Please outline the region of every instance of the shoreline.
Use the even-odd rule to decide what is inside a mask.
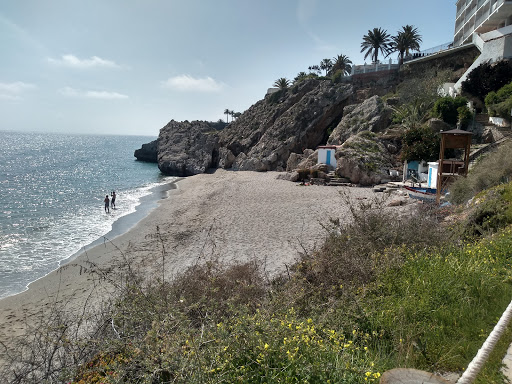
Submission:
[[[89,250],[101,244],[105,241],[111,241],[120,236],[126,233],[136,226],[142,220],[150,214],[153,210],[157,208],[160,201],[167,198],[169,191],[177,188],[176,183],[183,178],[176,178],[170,182],[152,187],[149,194],[141,197],[139,202],[134,211],[119,217],[113,222],[110,230],[105,234],[92,241],[84,246],[79,250],[67,257],[59,261],[57,268],[34,280],[26,284],[24,290],[1,298],[0,301],[13,297],[28,291],[31,285],[57,271],[62,267],[71,263]]]
[[[71,255],[65,259],[61,260],[57,269],[65,265],[70,263],[89,250],[94,247],[101,244],[105,241],[111,241],[133,229],[142,220],[146,217],[151,214],[152,211],[158,207],[160,201],[167,199],[169,196],[169,192],[177,188],[176,183],[183,178],[176,177],[176,179],[168,183],[156,186],[150,189],[150,193],[140,199],[140,204],[135,207],[135,211],[120,217],[113,222],[111,230],[85,246],[80,250]],[[28,287],[32,282],[27,285]]]
[[[275,178],[279,173],[234,172],[218,170],[211,174],[201,174],[172,181],[175,187],[166,191],[167,198],[158,200],[154,209],[126,232],[101,243],[87,248],[80,254],[44,277],[30,284],[28,290],[0,300],[0,342],[8,342],[10,337],[23,334],[40,319],[40,315],[59,308],[74,316],[93,313],[95,307],[101,305],[102,300],[114,297],[113,285],[107,286],[100,274],[88,273],[96,267],[111,274],[107,278],[115,278],[120,266],[129,264],[150,278],[164,274],[166,279],[172,278],[196,263],[214,259],[224,265],[254,261],[261,265],[265,276],[270,278],[280,273],[296,261],[300,252],[308,252],[321,245],[326,235],[324,225],[328,225],[330,218],[339,218],[342,222],[350,218],[349,209],[338,192],[344,191],[351,200],[370,198],[375,195],[369,188],[302,186]],[[165,257],[165,270],[161,265]]]

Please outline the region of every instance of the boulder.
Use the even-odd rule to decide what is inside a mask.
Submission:
[[[299,173],[295,171],[291,172],[283,172],[278,174],[276,178],[276,179],[280,179],[289,181],[296,182],[299,180]]]
[[[231,168],[236,158],[235,157],[233,153],[228,149],[222,146],[219,150],[219,162],[218,167],[221,168],[227,169]]]
[[[447,123],[446,124],[443,120],[436,118],[431,118],[427,123],[430,129],[431,129],[435,132],[447,131],[453,129],[453,127]]]
[[[142,144],[142,145],[140,149],[135,150],[134,155],[139,161],[144,161],[148,162],[157,163],[158,162],[157,149],[157,140],[155,140],[151,142],[146,144]]]
[[[304,160],[305,156],[302,154],[295,153],[291,153],[287,161],[286,170],[289,172],[299,168],[298,167],[299,163]]]
[[[158,165],[160,170],[165,174],[173,176],[188,176],[206,172],[209,168],[217,166],[219,153],[218,138],[216,134],[211,132],[211,128],[207,122],[196,121],[190,122],[177,122],[173,120],[160,130],[157,147],[158,155]]]
[[[336,172],[337,176],[348,178],[354,184],[358,184],[364,186],[379,184],[384,180],[389,179],[389,169],[394,167],[393,157],[386,149],[375,134],[368,132],[362,132],[354,136],[350,137],[336,152],[337,163]]]
[[[236,158],[233,164],[232,169],[238,171],[255,171],[262,172],[267,170],[263,162],[256,158],[249,158],[246,154],[242,152]]]
[[[309,169],[316,165],[318,162],[318,150],[314,151],[309,151],[306,153],[311,153],[306,157],[298,164],[296,169]]]
[[[482,142],[485,143],[493,143],[499,140],[503,139],[504,136],[496,127],[492,126],[487,126],[483,128],[482,137]]]
[[[384,104],[379,96],[373,96],[356,106],[346,109],[348,113],[344,114],[343,118],[330,135],[328,140],[328,144],[338,145],[343,143],[351,136],[360,132],[365,131],[378,132],[382,131],[388,127],[391,121],[392,109]]]

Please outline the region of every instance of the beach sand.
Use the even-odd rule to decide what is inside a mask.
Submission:
[[[85,273],[93,263],[103,268],[116,265],[119,260],[128,259],[150,274],[164,275],[168,280],[195,263],[211,259],[217,259],[224,263],[242,262],[252,260],[260,262],[269,277],[283,271],[297,259],[299,252],[310,251],[323,243],[326,233],[323,226],[329,224],[329,217],[345,220],[350,217],[348,208],[339,192],[343,191],[352,199],[372,198],[375,194],[368,188],[305,186],[276,178],[278,173],[235,172],[218,170],[212,174],[203,174],[185,178],[177,182],[177,188],[168,191],[168,198],[160,201],[157,208],[126,233],[90,248],[64,266],[31,284],[26,292],[0,300],[0,341],[6,342],[11,336],[22,334],[26,324],[34,324],[42,310],[47,312],[57,304],[72,314],[77,311],[76,316],[112,294],[112,286],[98,283],[98,274]],[[162,267],[164,249],[165,253],[164,270]]]

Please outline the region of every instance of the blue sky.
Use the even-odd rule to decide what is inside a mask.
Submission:
[[[381,27],[393,35],[405,24],[415,25],[423,37],[422,50],[453,40],[455,0],[355,0],[50,0],[6,0],[0,2],[0,130],[153,135],[170,120],[212,120],[225,119],[224,108],[242,112],[264,97],[266,91],[278,77],[290,78],[325,59],[344,53],[356,64],[364,64],[360,46],[364,34],[375,27]]]

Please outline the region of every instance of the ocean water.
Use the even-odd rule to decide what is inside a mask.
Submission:
[[[135,212],[142,200],[156,200],[162,196],[154,192],[176,178],[161,175],[156,164],[135,161],[133,152],[143,144],[155,139],[154,137],[50,134],[0,131],[0,298],[24,291],[28,284],[54,270],[64,261],[87,245],[108,233],[112,228],[114,223],[122,217],[124,221],[134,215],[128,215]],[[104,212],[104,197],[112,191],[117,191],[116,208],[108,214]]]

